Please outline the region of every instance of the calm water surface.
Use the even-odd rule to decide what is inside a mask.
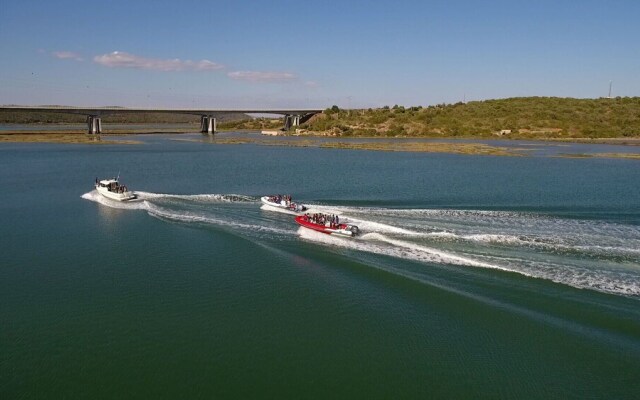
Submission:
[[[2,398],[250,398],[637,398],[640,388],[640,162],[635,160],[550,158],[543,149],[534,156],[518,158],[418,153],[396,153],[243,145],[220,145],[199,136],[137,136],[145,145],[104,145],[0,144],[0,238],[0,394]],[[359,226],[363,234],[355,239],[335,238],[298,228],[290,215],[261,209],[260,195],[287,192],[316,211],[335,213]],[[119,204],[100,197],[91,189],[94,178],[117,175],[139,194],[140,201]],[[611,146],[597,146],[593,151],[612,152]]]

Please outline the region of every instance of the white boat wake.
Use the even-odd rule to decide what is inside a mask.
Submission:
[[[507,271],[581,288],[636,297],[640,296],[640,227],[601,221],[563,219],[532,213],[461,210],[400,210],[370,207],[348,207],[317,205],[309,205],[309,213],[319,212],[340,215],[340,220],[360,226],[361,236],[354,238],[337,237],[299,227],[284,209],[278,213],[266,212],[258,197],[230,194],[179,195],[136,192],[139,198],[135,201],[119,202],[105,198],[93,190],[81,197],[111,208],[129,210],[144,210],[150,215],[163,220],[218,229],[260,240],[293,240],[297,238],[348,251],[362,252],[422,263],[473,267]]]

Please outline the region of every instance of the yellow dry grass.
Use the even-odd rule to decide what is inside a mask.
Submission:
[[[130,140],[106,141],[101,139],[100,135],[89,135],[81,133],[32,133],[10,134],[4,134],[0,134],[0,142],[25,143],[54,143],[77,144],[140,144],[140,141]]]

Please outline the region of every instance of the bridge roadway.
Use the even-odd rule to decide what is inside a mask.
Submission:
[[[88,134],[102,134],[101,117],[105,115],[141,113],[156,113],[201,115],[201,132],[213,134],[216,130],[216,115],[223,113],[266,114],[284,115],[284,129],[287,130],[307,120],[312,116],[323,111],[316,109],[231,109],[167,109],[153,108],[89,107],[51,106],[49,107],[39,106],[1,106],[0,111],[41,112],[63,113],[72,114],[87,115]]]

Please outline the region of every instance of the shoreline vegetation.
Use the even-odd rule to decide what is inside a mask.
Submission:
[[[479,143],[452,143],[397,141],[355,142],[333,141],[320,140],[315,138],[294,141],[284,140],[274,141],[249,138],[220,138],[215,140],[213,144],[253,144],[265,146],[298,147],[308,147],[332,149],[364,150],[373,151],[406,152],[441,153],[462,154],[488,155],[501,156],[523,156],[526,155],[517,151],[525,151],[529,149],[518,149],[495,146]]]
[[[71,144],[142,144],[143,142],[135,140],[122,140],[114,141],[102,140],[101,135],[89,135],[84,133],[74,132],[58,132],[37,132],[33,133],[23,132],[0,132],[0,143],[48,143]],[[114,136],[118,136],[116,133]]]
[[[276,141],[263,140],[254,138],[217,138],[212,141],[213,144],[223,145],[234,144],[251,144],[267,146],[298,147],[309,147],[335,149],[400,152],[443,153],[453,154],[522,157],[526,157],[531,148],[523,147],[513,147],[493,146],[482,143],[456,143],[428,142],[397,141],[355,142],[328,141],[318,138],[311,138],[304,140],[290,141],[286,140]],[[640,154],[636,153],[562,153],[551,157],[562,158],[574,158],[578,159],[591,158],[616,158],[640,160]],[[195,141],[191,139],[181,139],[184,140]]]
[[[526,148],[504,147],[478,143],[455,143],[456,139],[487,140],[529,140],[559,143],[580,143],[640,146],[640,97],[585,99],[538,97],[528,97],[406,108],[398,105],[374,109],[342,110],[336,106],[327,109],[288,132],[280,131],[279,136],[297,136],[296,140],[269,141],[258,138],[215,138],[215,144],[232,144],[253,143],[259,145],[334,148],[380,151],[431,152],[509,156],[526,156]],[[69,126],[69,129],[47,130],[43,124],[83,124],[85,116],[53,113],[34,113],[1,111],[0,124],[17,124],[38,127],[32,130],[0,131],[0,142],[107,144],[138,144],[137,140],[101,140],[101,136],[89,135],[82,128]],[[103,116],[103,120],[107,122],[104,137],[170,133],[192,133],[199,128],[194,116],[162,114],[126,114],[122,115]],[[252,118],[248,115],[235,113],[222,116],[218,124],[219,131],[246,131],[281,130],[283,122],[281,118]],[[586,158],[600,157],[638,159],[637,155],[621,153],[560,154],[556,157]],[[149,128],[138,126],[127,129],[120,126],[109,129],[109,124],[151,124]],[[416,139],[445,139],[454,141],[450,143],[410,141]],[[371,142],[357,143],[343,140],[351,138],[380,139]],[[184,124],[184,127],[172,127],[165,131],[162,124]]]
[[[331,107],[305,121],[294,131],[301,135],[316,135],[334,137],[381,137],[464,138],[484,139],[495,138],[509,139],[578,141],[583,140],[640,139],[640,97],[585,99],[540,97],[525,97],[440,105],[410,107],[398,106],[356,110],[343,110],[336,106]],[[246,121],[236,121],[220,124],[220,128],[261,130],[278,128],[278,120],[259,118]]]
[[[296,147],[309,147],[333,149],[402,152],[443,153],[469,155],[478,155],[524,157],[531,149],[525,144],[521,147],[513,147],[495,146],[483,143],[427,142],[415,142],[408,138],[392,141],[383,139],[370,142],[352,142],[329,139],[322,137],[309,137],[297,140],[272,140],[250,137],[210,137],[210,143],[218,145],[228,145],[251,144],[265,146]],[[119,133],[93,135],[77,132],[49,132],[26,133],[22,132],[0,133],[0,143],[41,143],[111,145],[116,144],[120,145],[143,144],[142,141],[128,139],[124,140],[102,140],[103,135],[111,138],[132,136],[144,134],[161,134],[167,132]],[[616,158],[640,160],[640,154],[636,153],[561,153],[552,157],[581,159],[592,158]],[[185,138],[176,140],[199,142],[203,140]],[[454,140],[463,138],[447,138]]]

